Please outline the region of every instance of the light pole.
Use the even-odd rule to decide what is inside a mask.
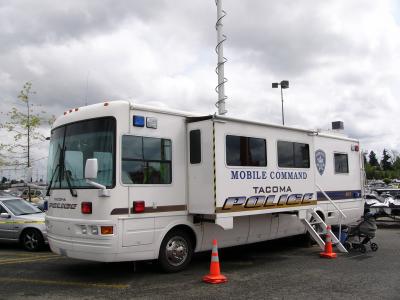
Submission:
[[[285,80],[284,80],[279,83],[272,83],[272,88],[278,88],[279,84],[281,88],[281,95],[282,111],[282,124],[285,125],[284,120],[284,116],[283,99],[283,89],[285,89],[289,88],[289,81]]]

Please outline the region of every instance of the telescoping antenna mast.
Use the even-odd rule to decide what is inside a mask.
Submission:
[[[226,12],[222,8],[222,0],[217,0],[215,1],[217,8],[217,20],[216,24],[217,38],[217,45],[215,49],[218,56],[218,61],[216,69],[216,72],[218,76],[218,84],[215,89],[218,94],[218,101],[216,102],[216,106],[218,109],[218,114],[223,115],[227,113],[227,111],[225,108],[225,101],[227,98],[224,87],[227,80],[224,76],[224,64],[228,61],[223,55],[223,44],[226,38],[222,31],[223,26],[222,23],[222,19],[226,16]]]

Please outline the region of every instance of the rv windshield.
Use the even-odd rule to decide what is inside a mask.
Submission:
[[[59,188],[63,189],[70,188],[93,188],[91,185],[87,184],[84,175],[85,162],[89,158],[98,158],[98,175],[96,182],[100,183],[108,188],[112,188],[115,184],[115,137],[116,119],[109,117],[103,118],[88,120],[65,125],[52,130],[49,154],[48,168],[47,172],[48,176],[49,188],[55,189]]]

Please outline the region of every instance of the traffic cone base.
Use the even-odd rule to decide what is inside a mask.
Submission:
[[[322,252],[321,254],[320,252],[320,257],[325,258],[335,258],[337,257],[336,253],[328,253]]]
[[[217,275],[212,275],[210,274],[205,276],[204,275],[203,280],[204,282],[214,284],[224,283],[228,281],[226,277],[227,276],[225,276],[221,274]]]

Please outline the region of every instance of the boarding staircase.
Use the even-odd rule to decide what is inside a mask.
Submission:
[[[305,226],[311,237],[315,240],[322,250],[326,249],[325,248],[325,241],[321,238],[320,233],[324,234],[329,233],[331,237],[333,245],[336,246],[337,250],[343,253],[347,253],[347,250],[340,241],[342,218],[346,219],[346,215],[343,212],[332,200],[322,189],[321,187],[317,185],[318,188],[336,209],[339,213],[339,237],[338,239],[334,233],[328,228],[328,226],[320,216],[315,210],[314,208],[307,210],[307,216],[304,218],[299,218]],[[306,217],[311,215],[310,222]],[[323,232],[318,232],[318,226],[322,231]]]

